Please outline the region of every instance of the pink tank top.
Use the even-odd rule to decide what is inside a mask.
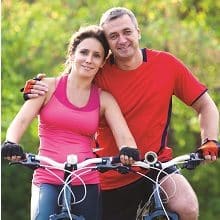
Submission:
[[[77,107],[70,103],[66,95],[67,81],[68,76],[64,75],[59,80],[55,91],[48,103],[42,108],[39,114],[39,136],[40,138],[39,155],[47,156],[59,162],[65,162],[68,154],[78,154],[78,161],[82,161],[86,159],[95,157],[92,151],[92,143],[93,137],[98,128],[100,107],[99,90],[95,85],[92,85],[89,99],[86,105],[82,107]],[[33,178],[33,183],[38,184],[43,183],[58,184],[62,184],[62,181],[44,169],[38,168],[40,169],[35,170]],[[90,171],[80,176],[86,184],[94,184],[99,183],[98,173],[95,171]],[[62,179],[63,179],[63,171],[54,170],[52,171]],[[83,184],[76,177],[72,184],[79,185]],[[85,171],[85,170],[81,171],[77,171],[77,175]]]

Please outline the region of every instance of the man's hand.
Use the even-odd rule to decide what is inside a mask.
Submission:
[[[131,147],[122,147],[120,150],[119,154],[120,160],[123,164],[128,165],[130,165],[134,163],[134,161],[138,161],[140,158],[139,150],[137,148]]]
[[[44,83],[40,81],[47,75],[45,74],[41,73],[36,76],[38,77],[34,77],[34,78],[27,81],[26,82],[25,86],[19,91],[23,92],[23,97],[25,101],[32,98],[38,97],[40,95],[45,95],[45,94],[48,90],[48,86]]]
[[[211,160],[213,161],[217,159],[220,153],[220,144],[215,140],[206,140],[201,147],[198,148],[198,151],[201,153],[205,160]]]
[[[5,141],[2,145],[1,154],[3,158],[8,160],[17,161],[22,160],[20,159],[24,158],[24,154],[23,150],[21,146],[13,142],[9,141]]]

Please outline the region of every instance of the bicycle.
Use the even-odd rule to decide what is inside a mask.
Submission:
[[[88,159],[80,163],[77,163],[77,155],[67,155],[67,160],[63,163],[59,163],[55,161],[50,158],[29,153],[25,153],[25,159],[20,161],[10,162],[9,165],[15,165],[19,164],[32,169],[33,170],[40,168],[51,169],[56,169],[63,170],[64,172],[63,187],[58,198],[58,202],[62,196],[62,202],[58,204],[61,208],[61,213],[55,213],[49,216],[49,220],[86,220],[82,215],[79,216],[72,213],[72,207],[71,198],[74,197],[70,187],[71,183],[71,177],[74,176],[82,181],[84,188],[84,194],[81,200],[82,202],[86,195],[86,188],[85,184],[78,174],[74,173],[78,170],[86,168],[86,167],[91,170],[95,169],[101,172],[104,172],[108,170],[117,170],[121,169],[120,173],[123,173],[123,169],[128,170],[128,167],[120,165],[115,163],[117,159],[113,157],[93,158]],[[91,168],[87,166],[94,164]]]
[[[77,163],[77,155],[67,155],[67,162],[63,163],[58,163],[49,158],[32,154],[26,154],[26,160],[17,162],[12,162],[9,164],[20,164],[28,167],[34,169],[41,167],[46,167],[46,165],[42,165],[41,162],[45,162],[51,165],[51,168],[55,168],[64,170],[64,181],[63,188],[61,191],[63,195],[62,200],[61,207],[62,205],[61,213],[56,213],[50,216],[49,220],[67,219],[74,220],[85,220],[84,216],[78,216],[71,213],[71,195],[72,197],[70,186],[70,178],[76,170],[80,170],[93,164],[94,165],[88,168],[92,170],[97,170],[100,172],[106,172],[109,170],[114,170],[121,173],[126,175],[129,172],[135,172],[139,175],[145,176],[143,174],[133,169],[133,167],[140,167],[148,170],[153,169],[160,170],[158,174],[162,173],[164,169],[173,165],[180,166],[180,169],[186,168],[189,169],[194,169],[204,160],[199,153],[192,153],[178,156],[167,162],[161,162],[157,160],[157,155],[153,152],[147,152],[143,161],[139,161],[135,162],[132,166],[127,166],[120,163],[118,158],[111,157],[95,158],[88,159],[82,162]],[[144,207],[137,215],[137,220],[158,220],[163,219],[174,220],[178,220],[179,218],[178,214],[174,212],[170,212],[165,209],[163,202],[160,195],[163,190],[160,185],[158,177],[156,180],[152,180],[153,182],[153,192],[148,201]],[[86,195],[86,188],[85,193],[84,198]]]

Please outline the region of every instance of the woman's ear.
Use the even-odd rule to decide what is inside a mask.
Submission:
[[[75,58],[74,55],[72,55],[69,57],[69,61],[72,62],[73,62]]]
[[[100,66],[100,68],[104,68],[103,67],[105,64],[107,59],[106,58]]]

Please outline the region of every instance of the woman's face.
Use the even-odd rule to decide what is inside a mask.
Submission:
[[[72,57],[73,66],[72,66],[74,71],[81,76],[86,77],[94,77],[100,67],[102,67],[104,63],[104,49],[102,45],[97,39],[93,38],[86,38],[77,46],[75,51]]]

